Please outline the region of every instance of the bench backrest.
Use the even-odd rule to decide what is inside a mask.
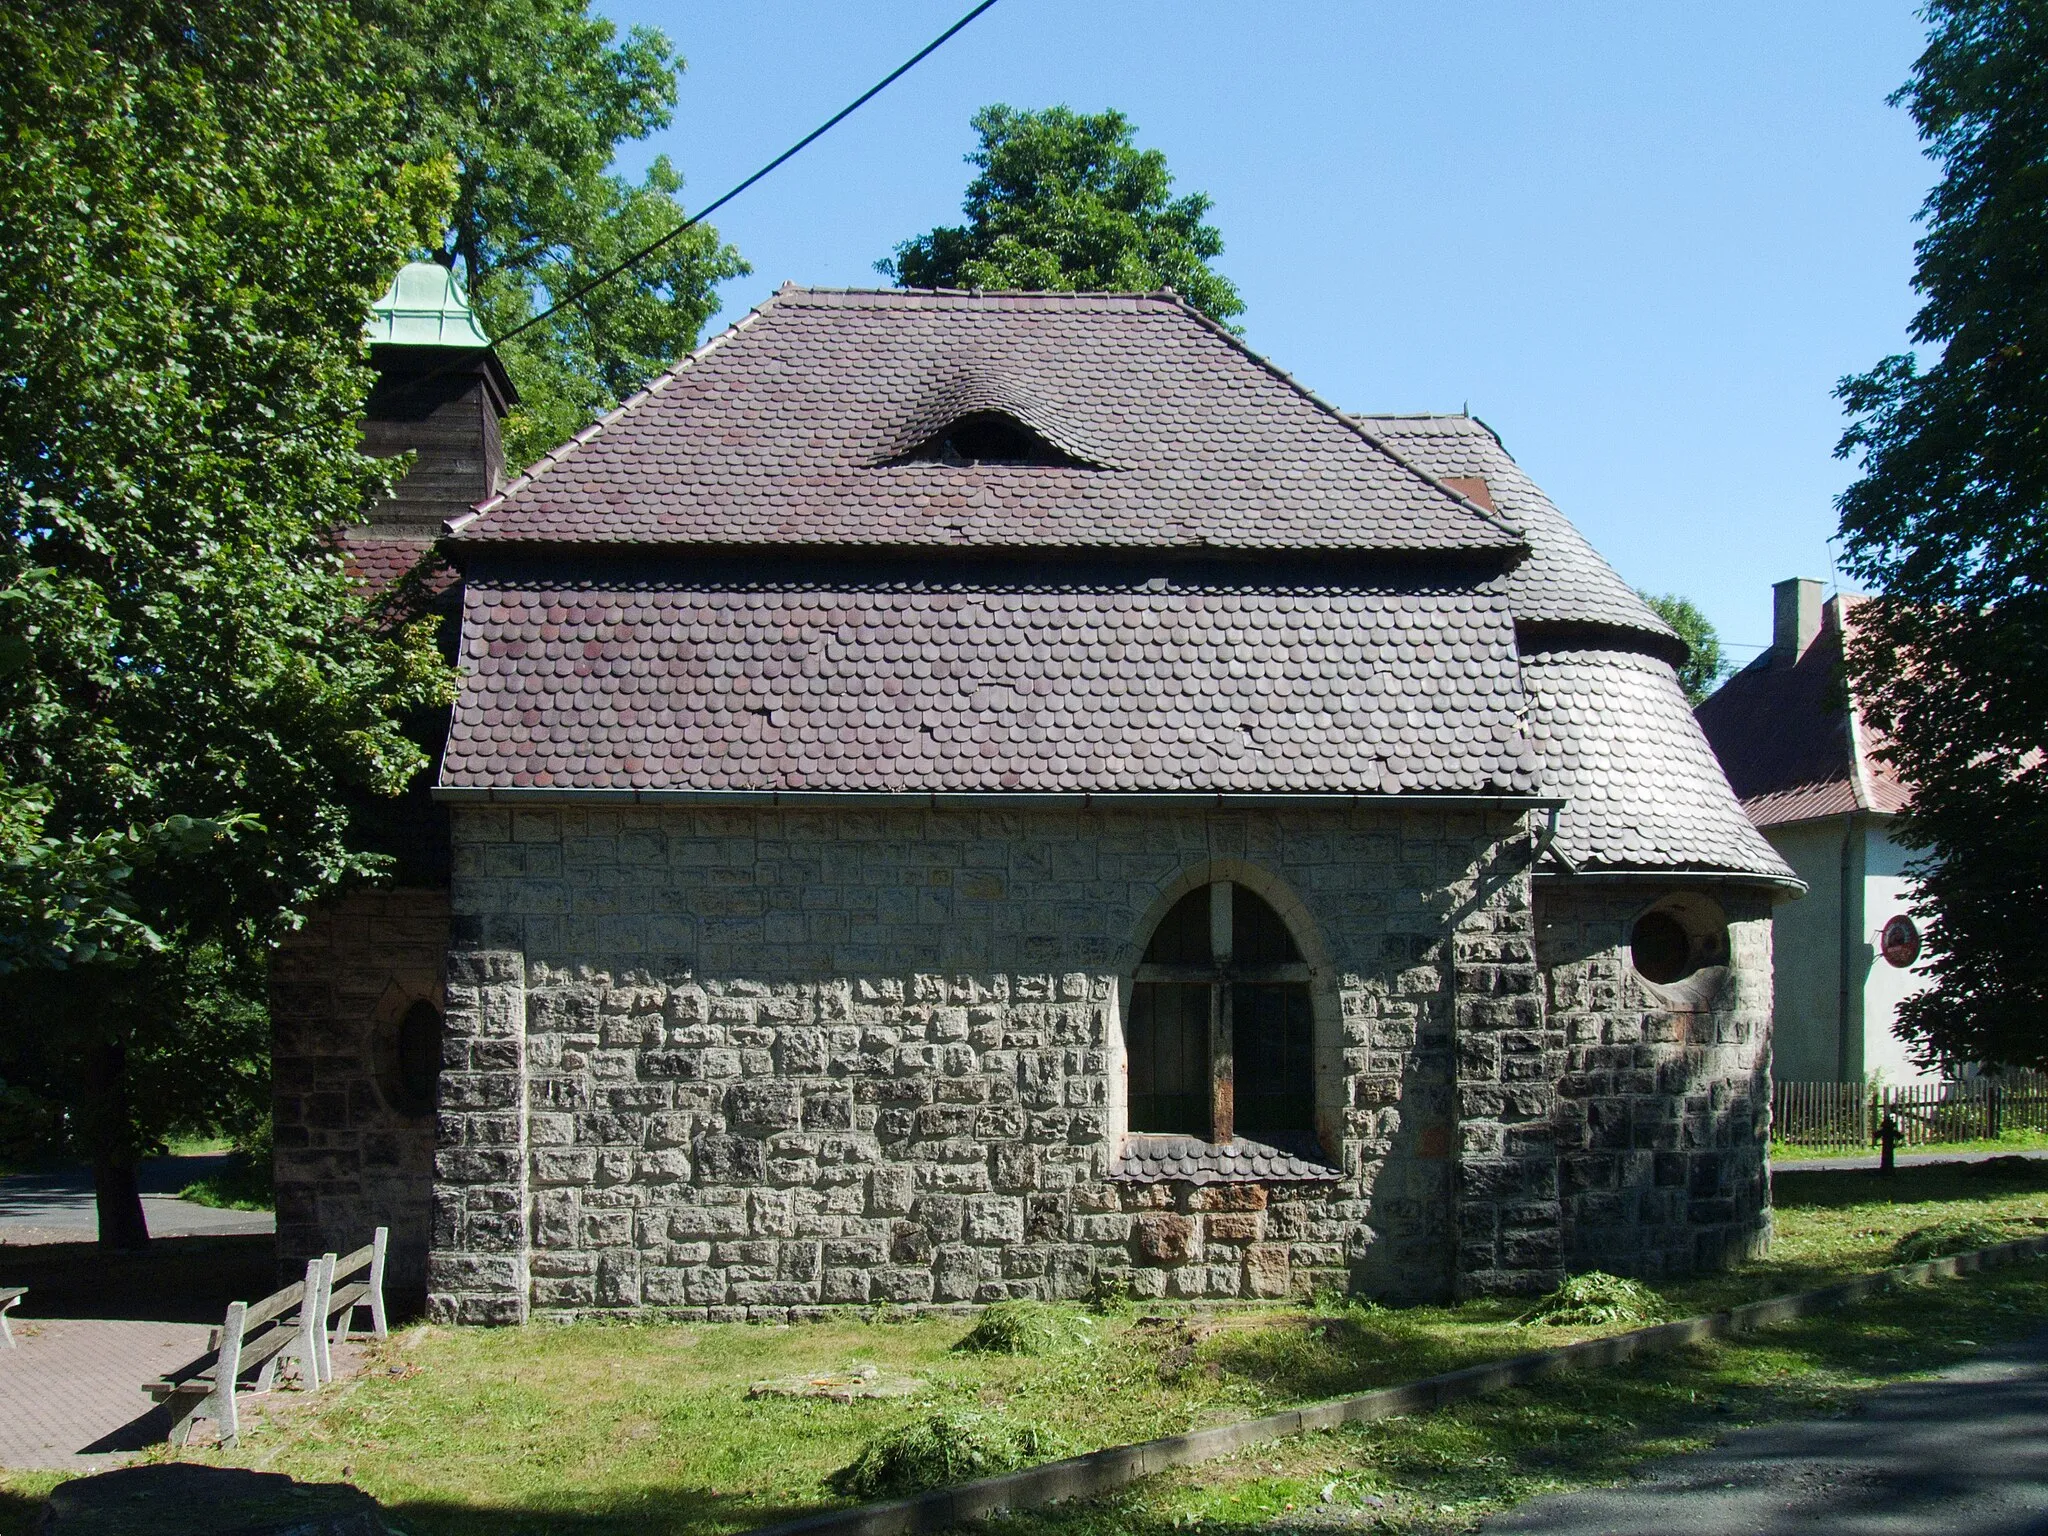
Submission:
[[[368,1294],[376,1296],[381,1303],[388,1234],[388,1227],[375,1227],[371,1243],[344,1256],[327,1259],[324,1284],[326,1313],[330,1316],[341,1306],[366,1304],[365,1300],[336,1302],[336,1293],[344,1288],[340,1283],[366,1271],[364,1283]]]

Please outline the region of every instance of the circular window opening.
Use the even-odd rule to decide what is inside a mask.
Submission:
[[[1726,916],[1717,903],[1701,893],[1682,891],[1667,896],[1636,920],[1629,934],[1632,967],[1643,980],[1657,986],[1693,985],[1693,978],[1700,977],[1702,986],[1721,975],[1731,956]]]
[[[402,1113],[419,1117],[433,1113],[442,1052],[442,1014],[432,1003],[422,1000],[413,1003],[400,1020],[397,1033],[395,1070],[392,1079],[394,1107]]]
[[[1683,925],[1670,912],[1654,911],[1638,919],[1631,932],[1631,960],[1637,972],[1652,983],[1668,984],[1679,980],[1691,972],[1692,939]]]
[[[1881,930],[1880,947],[1884,959],[1893,967],[1904,968],[1912,966],[1921,955],[1922,937],[1917,925],[1910,916],[1902,914],[1892,917]]]

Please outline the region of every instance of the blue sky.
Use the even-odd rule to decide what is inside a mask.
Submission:
[[[1316,0],[1256,5],[1198,0],[1005,0],[916,72],[716,218],[756,271],[724,288],[723,327],[783,282],[864,286],[894,243],[959,215],[972,111],[990,101],[1126,111],[1188,189],[1210,193],[1250,344],[1337,405],[1356,410],[1457,410],[1468,404],[1635,585],[1692,596],[1745,661],[1769,638],[1769,583],[1793,574],[1831,579],[1832,498],[1852,472],[1830,455],[1843,425],[1832,384],[1905,344],[1915,213],[1933,176],[1904,113],[1884,103],[1921,48],[1921,25],[1899,0],[1718,0],[1718,4]],[[621,156],[629,170],[662,151],[685,173],[692,201],[707,201],[838,108],[966,9],[965,0],[837,0],[597,0],[616,21],[661,27],[690,62],[674,127]]]

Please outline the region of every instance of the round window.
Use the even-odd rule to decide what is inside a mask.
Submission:
[[[1638,919],[1631,930],[1631,960],[1636,971],[1647,980],[1661,984],[1676,982],[1691,972],[1691,939],[1684,926],[1669,912],[1653,911]]]
[[[1880,949],[1885,961],[1897,968],[1908,968],[1916,962],[1921,952],[1922,937],[1916,923],[1910,916],[1900,914],[1890,919],[1881,930]]]

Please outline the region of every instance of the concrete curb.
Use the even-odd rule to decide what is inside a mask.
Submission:
[[[1875,1272],[1812,1291],[1771,1298],[1736,1308],[1474,1366],[1385,1389],[1199,1431],[1116,1447],[897,1500],[823,1512],[750,1532],[747,1536],[889,1536],[938,1531],[998,1513],[1102,1494],[1168,1469],[1226,1456],[1244,1448],[1298,1433],[1431,1410],[1573,1368],[1601,1367],[1830,1310],[1898,1285],[1956,1276],[2048,1253],[2048,1235]]]

